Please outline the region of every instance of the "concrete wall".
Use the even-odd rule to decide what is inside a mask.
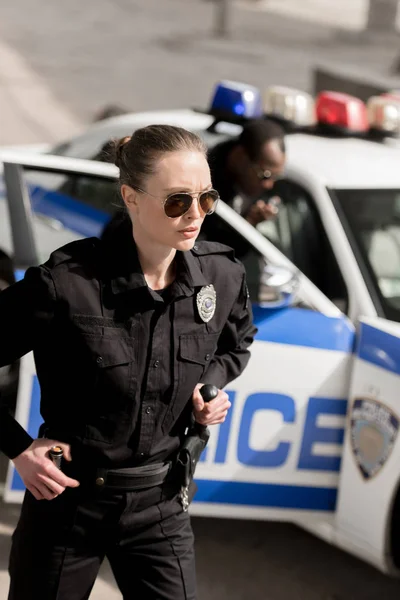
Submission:
[[[365,101],[371,96],[380,94],[393,89],[400,89],[400,78],[389,77],[385,78],[367,74],[363,75],[356,71],[345,69],[339,69],[320,67],[316,67],[313,72],[312,93],[315,95],[321,91],[326,90],[344,92],[357,97]]]

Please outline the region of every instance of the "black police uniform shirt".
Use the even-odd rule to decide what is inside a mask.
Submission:
[[[210,383],[222,388],[241,373],[249,360],[249,348],[255,333],[243,266],[234,259],[232,250],[218,243],[198,242],[192,251],[176,253],[177,272],[175,281],[161,293],[152,290],[145,284],[129,222],[103,240],[92,238],[71,243],[55,251],[44,265],[28,269],[23,280],[0,293],[0,366],[12,363],[33,349],[41,393],[41,412],[44,422],[40,432],[49,438],[71,443],[73,452],[84,462],[104,467],[124,467],[163,461],[173,458],[180,445],[192,412],[192,393],[198,382]],[[17,456],[32,443],[32,439],[3,406],[0,415],[0,449],[10,458]],[[216,291],[215,316],[206,324],[200,317],[196,301],[199,290],[211,283]]]

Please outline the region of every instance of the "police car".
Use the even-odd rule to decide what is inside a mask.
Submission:
[[[398,127],[398,101],[390,96],[373,99],[367,109],[359,100],[326,92],[315,101],[305,94],[276,87],[265,95],[266,112],[289,123],[292,128],[287,140],[288,164],[279,192],[283,203],[278,218],[258,232],[222,201],[216,214],[245,238],[252,248],[244,258],[258,331],[248,369],[226,389],[233,404],[225,423],[215,429],[195,475],[199,489],[192,507],[193,515],[292,521],[388,573],[400,573],[400,475],[398,467],[400,454],[398,389],[400,378],[400,155],[396,143],[383,138]],[[0,223],[8,223],[7,231],[0,226],[0,244],[21,270],[46,259],[50,251],[72,239],[99,234],[114,209],[116,166],[69,157],[11,153],[2,156],[7,202],[0,201]],[[202,133],[210,145],[238,131],[240,119],[261,116],[261,96],[257,89],[224,81],[216,90],[210,115],[193,112],[136,115],[137,122],[106,137],[121,136],[153,121],[175,123]],[[39,390],[31,354],[22,359],[16,416],[34,437],[41,421],[39,413]],[[11,466],[5,489],[5,501],[21,501],[24,486]]]

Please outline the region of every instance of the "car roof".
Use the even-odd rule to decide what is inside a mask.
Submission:
[[[93,124],[80,135],[76,136],[75,141],[83,140],[90,137],[106,141],[111,138],[118,137],[122,137],[132,134],[134,130],[152,124],[166,124],[178,126],[189,129],[202,131],[207,129],[212,124],[213,119],[210,115],[187,109],[178,110],[158,111],[154,111],[135,113],[128,113],[124,115],[108,118]]]
[[[389,142],[376,142],[353,138],[336,138],[305,134],[292,134],[287,136],[286,142],[287,146],[288,168],[307,174],[312,173],[325,186],[337,189],[347,189],[400,188],[400,153],[399,148]]]
[[[120,126],[122,130],[131,125],[135,129],[153,123],[167,124],[179,126],[187,128],[206,129],[213,122],[213,118],[208,114],[188,109],[175,109],[177,110],[159,111],[154,111],[135,113],[129,113],[106,119],[98,122],[92,125],[92,129],[116,128]]]
[[[400,188],[400,144],[396,141],[375,142],[351,137],[331,137],[300,133],[293,133],[286,136],[288,171],[295,171],[307,179],[311,176],[325,186],[336,189],[383,188]],[[208,114],[189,109],[177,109],[173,110],[130,113],[106,119],[95,124],[71,141],[72,152],[66,152],[71,157],[93,158],[94,154],[105,141],[112,138],[128,135],[136,129],[151,124],[162,123],[180,126],[195,131],[206,132],[213,122],[213,117]],[[212,145],[225,138],[237,134],[240,129],[236,124],[220,123],[218,127],[218,133],[206,133],[205,138],[208,144]],[[55,149],[49,149],[49,154],[53,153]]]

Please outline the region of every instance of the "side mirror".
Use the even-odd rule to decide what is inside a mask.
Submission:
[[[268,264],[265,264],[260,274],[259,295],[259,305],[268,308],[282,308],[295,304],[296,297],[300,282],[298,272],[295,272],[286,267],[280,267]]]

